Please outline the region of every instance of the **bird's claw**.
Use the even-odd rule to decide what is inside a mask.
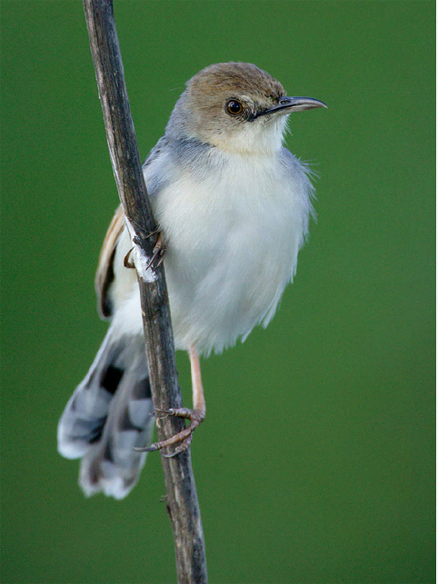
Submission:
[[[155,416],[157,413],[164,414],[160,417],[172,416],[179,417],[190,420],[190,424],[180,432],[168,439],[155,443],[148,447],[144,448],[136,448],[137,451],[150,452],[163,449],[174,444],[180,443],[179,444],[172,453],[162,455],[166,458],[171,458],[187,450],[191,443],[194,430],[201,424],[205,417],[205,411],[197,410],[195,409],[191,410],[187,408],[179,408],[177,409],[171,408],[167,410],[155,410]]]
[[[130,269],[134,269],[135,267],[134,263],[130,260],[130,257],[132,252],[134,248],[132,247],[127,253],[124,258],[124,267]]]
[[[147,270],[151,267],[158,268],[162,264],[167,248],[165,247],[161,233],[159,233],[158,236],[157,241],[153,249],[153,253],[152,257],[147,266]]]
[[[153,253],[152,257],[145,268],[148,269],[152,267],[157,268],[162,264],[167,249],[164,244],[162,236],[158,229],[151,232],[147,237],[148,238],[158,233],[157,241],[153,249]],[[124,267],[130,269],[136,268],[134,262],[130,259],[134,247],[132,247],[124,257]],[[135,244],[139,245],[140,241],[136,235],[133,240]]]

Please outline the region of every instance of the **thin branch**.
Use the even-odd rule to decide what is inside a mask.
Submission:
[[[99,94],[102,107],[109,150],[120,199],[142,257],[151,257],[156,237],[148,237],[156,227],[146,189],[124,78],[123,67],[113,13],[112,0],[83,0],[92,56],[94,63]],[[139,283],[146,343],[146,349],[154,406],[158,410],[182,407],[182,399],[178,384],[169,306],[163,267],[161,266],[152,272],[139,270]],[[178,583],[207,584],[205,549],[200,513],[189,450],[173,458],[162,458],[167,494],[167,506],[174,532]],[[165,440],[181,430],[185,423],[179,418],[168,416],[157,420],[158,440]]]

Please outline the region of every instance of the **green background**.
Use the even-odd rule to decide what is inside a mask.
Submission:
[[[279,79],[290,94],[321,98],[330,108],[292,115],[288,147],[317,170],[318,220],[299,259],[297,279],[285,292],[279,313],[266,331],[257,328],[244,344],[202,362],[209,417],[195,436],[192,453],[204,524],[210,581],[214,584],[427,584],[434,581],[434,217],[435,105],[434,60],[435,4],[427,1],[277,1],[157,2],[115,0],[116,16],[132,110],[142,159],[161,135],[170,112],[187,79],[209,63],[231,60],[252,61]],[[172,533],[163,502],[164,487],[159,455],[150,455],[137,488],[121,503],[101,496],[86,500],[77,486],[78,462],[63,460],[56,452],[56,424],[68,397],[87,371],[107,328],[96,315],[93,281],[99,248],[117,201],[80,0],[24,1],[1,2],[3,287],[2,494],[2,583],[7,584],[174,583],[175,577]],[[185,354],[177,355],[185,402],[190,403],[189,369]]]

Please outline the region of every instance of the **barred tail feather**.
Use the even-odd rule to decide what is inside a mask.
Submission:
[[[101,491],[107,495],[120,499],[126,496],[136,483],[146,458],[146,453],[137,452],[134,448],[147,446],[150,442],[154,424],[153,411],[143,338],[137,335],[120,335],[113,324],[110,328],[88,374],[72,395],[59,422],[58,431],[58,449],[61,455],[67,458],[81,458],[79,483],[87,497]]]

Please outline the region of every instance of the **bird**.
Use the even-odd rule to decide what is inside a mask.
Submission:
[[[58,424],[58,452],[68,459],[80,459],[79,483],[86,496],[101,492],[116,499],[123,499],[137,482],[148,451],[166,448],[174,456],[185,450],[191,442],[193,431],[205,418],[206,410],[199,358],[220,352],[240,340],[244,341],[256,325],[266,327],[273,317],[285,288],[295,276],[298,252],[307,238],[313,207],[314,188],[309,167],[283,146],[290,113],[328,106],[322,101],[307,97],[288,97],[281,83],[265,71],[250,63],[228,62],[207,66],[190,79],[174,107],[164,133],[145,160],[143,172],[162,246],[160,256],[164,264],[176,350],[188,351],[192,374],[193,408],[167,413],[190,418],[187,428],[169,440],[150,445],[155,420],[146,360],[139,291],[135,270],[130,269],[129,257],[133,244],[121,205],[117,209],[106,234],[98,263],[96,287],[101,318],[110,320],[109,328],[99,351],[86,376],[71,396]]]

